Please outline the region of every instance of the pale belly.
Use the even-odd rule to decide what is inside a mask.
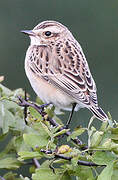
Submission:
[[[59,90],[52,85],[50,84],[46,81],[41,78],[33,73],[29,68],[28,70],[28,66],[26,67],[25,68],[26,74],[29,80],[31,85],[35,92],[41,100],[45,103],[51,103],[60,108],[61,109],[70,110],[72,109],[72,105],[75,101],[69,96],[68,96],[64,93]]]

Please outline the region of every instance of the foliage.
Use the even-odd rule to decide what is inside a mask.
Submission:
[[[96,129],[92,124],[94,118],[92,117],[87,128],[81,127],[76,128],[69,136],[68,134],[67,140],[64,144],[60,144],[60,139],[63,139],[65,133],[70,131],[62,128],[63,124],[59,118],[56,115],[54,111],[54,107],[49,107],[45,108],[45,116],[43,117],[34,109],[31,107],[28,108],[27,125],[24,120],[23,108],[17,104],[18,100],[17,96],[19,95],[23,97],[25,92],[21,89],[17,89],[13,91],[0,84],[0,127],[1,131],[0,136],[0,142],[3,147],[0,153],[0,170],[6,169],[7,170],[5,174],[0,176],[0,179],[9,180],[31,180],[29,179],[38,180],[43,180],[47,178],[49,180],[69,180],[73,179],[80,180],[117,180],[118,174],[118,125],[116,121],[112,122],[110,119],[110,126],[108,122],[103,122],[100,128]],[[83,149],[84,145],[75,144],[73,140],[78,138],[86,131],[88,135],[88,141],[87,148]],[[30,177],[24,177],[23,173],[19,175],[15,170],[18,170],[22,167],[26,168],[30,166],[29,171]],[[52,126],[47,119],[49,117],[55,119],[61,125],[57,126]],[[86,166],[86,162],[93,164]],[[38,103],[43,104],[38,98]],[[4,78],[0,78],[1,82]],[[3,146],[4,142],[7,143]]]

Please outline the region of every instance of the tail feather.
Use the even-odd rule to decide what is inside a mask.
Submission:
[[[107,121],[108,119],[108,117],[100,107],[95,108],[97,107],[90,107],[91,112],[99,119],[103,121]]]

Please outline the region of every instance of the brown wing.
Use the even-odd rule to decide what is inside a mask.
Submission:
[[[30,58],[29,56],[30,63],[30,67],[32,71],[47,81],[51,84],[55,86],[76,100],[76,102],[80,102],[79,101],[88,106],[90,105],[98,107],[95,83],[90,72],[88,65],[82,50],[78,43],[76,42],[77,44],[71,42],[71,46],[67,41],[66,44],[60,43],[57,44],[55,49],[53,49],[53,54],[51,47],[48,47],[44,45],[36,46],[35,45],[31,54],[30,52]]]

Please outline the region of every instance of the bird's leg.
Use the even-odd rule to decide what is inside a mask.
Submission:
[[[72,119],[73,113],[76,106],[76,104],[75,102],[72,106],[72,110],[66,123],[66,128],[68,129],[70,123]]]

